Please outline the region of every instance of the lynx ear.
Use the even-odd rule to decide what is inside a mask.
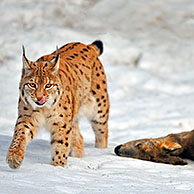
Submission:
[[[60,61],[60,57],[59,53],[58,46],[56,46],[56,54],[57,54],[55,58],[50,61],[53,66],[54,73],[58,72]]]
[[[26,58],[25,54],[25,50],[24,46],[22,46],[23,50],[23,67],[25,75],[27,73],[28,73],[31,68],[31,65],[30,67],[31,62]]]

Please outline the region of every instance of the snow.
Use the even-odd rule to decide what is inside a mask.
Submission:
[[[194,129],[194,114],[193,110],[194,100],[194,72],[193,68],[194,54],[193,34],[194,20],[194,2],[190,0],[159,0],[155,1],[129,0],[112,1],[108,0],[93,1],[75,0],[58,1],[54,0],[23,0],[19,1],[13,0],[1,0],[0,7],[0,103],[0,194],[68,193],[85,194],[96,193],[119,194],[126,193],[139,194],[156,193],[185,194],[194,192],[194,161],[188,161],[188,166],[175,166],[119,157],[114,154],[114,146],[132,140],[142,138],[163,136],[172,133],[180,132]],[[104,52],[100,58],[105,68],[108,80],[108,88],[111,104],[109,124],[109,145],[107,149],[94,149],[94,135],[89,124],[83,119],[79,125],[85,141],[85,156],[81,158],[73,158],[69,157],[67,166],[63,168],[50,166],[50,154],[49,135],[46,131],[42,130],[33,142],[28,146],[23,164],[20,169],[15,171],[9,168],[5,161],[7,152],[12,136],[17,114],[18,88],[22,65],[21,61],[22,45],[25,45],[27,58],[34,60],[45,54],[52,52],[55,48],[69,42],[78,41],[85,43],[89,43],[100,38],[104,43]]]

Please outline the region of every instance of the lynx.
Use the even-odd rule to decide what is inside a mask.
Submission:
[[[16,169],[20,167],[22,163],[27,144],[34,138],[40,128],[43,126],[50,132],[51,140],[51,147],[52,155],[51,164],[57,166],[64,166],[67,162],[68,155],[75,157],[83,157],[84,153],[84,145],[83,138],[78,128],[78,122],[81,116],[87,116],[92,126],[95,136],[95,147],[100,148],[107,148],[108,130],[109,102],[107,90],[107,83],[105,73],[102,65],[98,57],[103,51],[103,45],[101,41],[95,41],[91,44],[87,45],[77,42],[67,44],[58,49],[51,54],[43,56],[34,62],[27,59],[23,46],[23,67],[21,79],[19,87],[20,92],[18,106],[18,116],[15,127],[13,138],[7,154],[7,162],[11,168]]]

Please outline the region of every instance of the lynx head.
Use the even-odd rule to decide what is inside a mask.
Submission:
[[[38,106],[40,108],[46,106],[47,108],[51,108],[59,99],[61,95],[62,92],[61,83],[58,72],[60,62],[60,58],[59,53],[57,47],[56,57],[55,57],[50,61],[39,60],[35,62],[30,61],[26,58],[25,54],[25,50],[23,46],[23,67],[22,76],[20,84],[20,88],[21,96],[22,100],[26,103],[29,103],[35,110]]]

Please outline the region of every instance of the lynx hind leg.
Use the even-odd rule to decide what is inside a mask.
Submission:
[[[94,111],[93,117],[91,120],[92,127],[94,131],[95,135],[95,147],[100,148],[105,148],[107,147],[108,137],[108,127],[109,107],[109,102],[107,90],[107,83],[106,78],[103,67],[97,57],[96,62],[95,60],[93,64],[92,83],[91,93],[94,98],[95,98],[96,104],[95,113]]]
[[[91,118],[91,123],[93,130],[95,134],[95,147],[100,148],[105,148],[107,147],[108,139],[108,126],[109,108],[109,101],[107,92],[104,88],[100,89],[102,90],[98,89],[98,84],[96,92],[93,91],[93,95],[96,101],[96,107],[94,111],[94,115],[92,119]]]
[[[80,132],[78,127],[78,123],[75,123],[72,127],[72,131],[71,144],[70,153],[69,155],[73,157],[83,157],[84,155],[84,144],[83,137]]]
[[[96,121],[92,121],[92,127],[94,131],[95,135],[95,147],[98,148],[107,148],[108,138],[108,127],[106,122],[106,124],[102,124],[101,120],[94,120]]]

